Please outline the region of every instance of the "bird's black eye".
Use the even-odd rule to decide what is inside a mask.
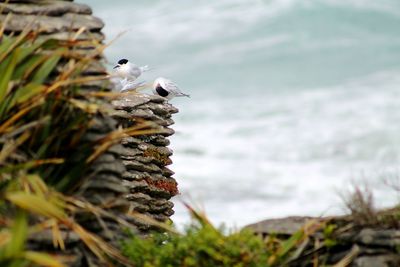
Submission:
[[[123,65],[121,64],[125,64],[129,61],[126,59],[120,59],[118,62],[118,64]]]

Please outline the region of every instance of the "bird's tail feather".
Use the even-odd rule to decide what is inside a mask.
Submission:
[[[181,93],[178,95],[176,95],[182,97],[186,97],[190,98],[190,95],[189,94]]]

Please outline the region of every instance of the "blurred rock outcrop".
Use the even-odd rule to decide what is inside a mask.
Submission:
[[[281,238],[285,240],[297,233],[302,232],[304,235],[295,254],[297,255],[284,264],[285,266],[302,267],[315,266],[315,262],[320,266],[341,266],[364,267],[389,267],[400,266],[400,232],[397,223],[386,221],[387,217],[384,222],[373,225],[362,225],[354,223],[355,219],[350,216],[343,216],[341,217],[320,218],[302,217],[290,217],[279,219],[272,219],[266,220],[247,226],[265,238],[272,235]],[[396,211],[391,211],[390,220],[398,216],[398,210]]]

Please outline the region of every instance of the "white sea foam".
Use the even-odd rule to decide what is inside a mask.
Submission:
[[[220,100],[219,105],[207,104],[204,109],[191,110],[185,104],[182,109],[184,113],[177,120],[176,128],[179,133],[171,140],[175,145],[174,168],[182,179],[178,178],[183,199],[187,194],[203,203],[210,217],[218,223],[229,219],[239,225],[267,217],[275,217],[296,214],[321,215],[342,212],[340,205],[341,200],[337,193],[347,190],[352,180],[366,180],[370,182],[378,195],[382,197],[382,182],[379,178],[387,169],[396,167],[400,158],[400,141],[397,136],[400,129],[395,122],[399,120],[400,114],[396,110],[399,103],[399,95],[400,73],[386,72],[351,81],[340,86],[290,92],[281,94],[276,92],[262,96],[250,95],[245,98]],[[185,221],[185,210],[178,205],[175,219],[180,222]],[[377,201],[379,205],[393,203],[396,199],[393,194]],[[201,153],[185,153],[191,150],[201,151]],[[191,120],[185,118],[206,117]]]

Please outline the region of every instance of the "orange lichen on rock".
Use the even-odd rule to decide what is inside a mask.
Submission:
[[[159,162],[164,166],[172,164],[172,162],[168,155],[164,155],[158,152],[156,149],[149,148],[143,152],[143,156],[150,158],[152,158]]]
[[[145,178],[145,180],[149,185],[167,192],[171,195],[171,197],[176,195],[179,194],[178,185],[178,184],[175,180],[171,179],[154,180],[150,178]]]

